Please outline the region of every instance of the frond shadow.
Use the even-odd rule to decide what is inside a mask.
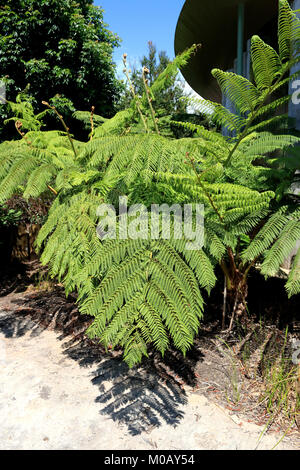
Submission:
[[[162,421],[170,425],[177,426],[184,415],[184,411],[180,408],[187,403],[186,393],[175,383],[170,381],[163,383],[155,373],[149,373],[148,369],[141,368],[129,370],[127,365],[119,358],[105,360],[96,371],[92,380],[93,384],[98,386],[100,393],[95,402],[105,405],[100,414],[108,415],[115,421],[126,425],[129,431],[132,435],[136,435],[151,428],[160,426]]]
[[[66,345],[64,353],[79,363],[83,367],[90,367],[93,363],[97,366],[92,373],[92,383],[98,387],[99,393],[95,401],[101,405],[100,413],[127,427],[130,434],[136,435],[159,426],[164,422],[171,426],[177,426],[184,416],[184,407],[187,403],[187,395],[181,385],[186,382],[193,386],[195,382],[194,366],[203,355],[198,351],[192,350],[185,360],[177,358],[178,351],[169,351],[163,361],[157,353],[150,352],[150,356],[141,366],[130,369],[120,356],[121,352],[112,352],[106,353],[99,345],[87,339],[81,341],[70,340]]]

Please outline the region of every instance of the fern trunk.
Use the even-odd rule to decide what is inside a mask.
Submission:
[[[233,322],[238,319],[246,325],[248,319],[247,312],[248,283],[244,280],[242,275],[238,274],[234,280],[232,289],[228,291],[228,299],[229,311],[231,314],[231,318],[229,328],[231,331],[233,324]]]
[[[248,268],[238,266],[232,250],[228,247],[227,251],[228,255],[228,263],[220,263],[225,276],[226,284],[226,297],[224,301],[225,310],[224,313],[223,328],[224,326],[225,314],[226,310],[230,316],[230,322],[228,330],[232,329],[234,322],[237,319],[246,324],[248,319],[247,310],[248,285],[247,278]]]

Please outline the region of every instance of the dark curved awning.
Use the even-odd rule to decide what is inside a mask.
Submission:
[[[246,44],[246,39],[257,33],[273,18],[278,15],[278,0],[186,0],[179,18],[175,35],[175,54],[182,52],[193,44],[202,44],[195,56],[190,59],[189,63],[182,71],[186,80],[195,91],[205,98],[217,101],[221,101],[220,91],[210,73],[213,68],[219,68],[226,70],[233,67],[233,62],[237,55],[237,38],[238,6],[241,2],[245,4],[244,48]]]

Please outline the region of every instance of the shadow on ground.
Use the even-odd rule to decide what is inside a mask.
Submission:
[[[203,357],[199,350],[192,350],[185,359],[176,351],[169,351],[162,362],[160,355],[152,351],[141,367],[129,368],[122,360],[120,351],[107,353],[99,344],[85,337],[84,332],[91,321],[90,317],[79,315],[74,300],[66,301],[63,292],[59,289],[54,292],[40,292],[32,294],[17,294],[9,297],[9,303],[5,304],[7,298],[2,297],[0,305],[0,331],[8,338],[15,338],[28,334],[33,338],[46,330],[52,329],[57,332],[60,340],[65,340],[63,344],[63,354],[74,360],[82,367],[92,367],[92,384],[97,387],[99,392],[96,401],[101,406],[100,413],[127,427],[130,434],[136,435],[159,426],[164,422],[172,426],[178,425],[185,414],[182,408],[187,402],[187,398],[182,386],[185,382],[191,385],[197,383],[194,372],[195,364]]]
[[[81,366],[85,367],[94,363],[97,369],[93,371],[92,383],[98,387],[99,394],[95,401],[101,405],[101,414],[110,416],[113,420],[126,425],[132,436],[159,426],[163,422],[175,427],[185,415],[181,407],[187,403],[187,396],[182,387],[183,383],[194,384],[194,365],[201,356],[199,352],[191,352],[188,359],[184,361],[177,352],[171,351],[166,355],[163,363],[157,353],[150,353],[150,357],[144,361],[143,366],[129,369],[117,352],[115,357],[109,357],[103,352],[99,353],[99,346],[93,346],[88,340],[67,345],[64,353],[78,362]]]

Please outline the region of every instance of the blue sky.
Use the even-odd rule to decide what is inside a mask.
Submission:
[[[139,65],[139,60],[147,51],[147,41],[152,40],[159,50],[165,50],[171,59],[174,57],[174,38],[177,21],[181,10],[185,0],[152,0],[148,2],[141,0],[94,0],[94,4],[102,7],[105,11],[104,18],[105,22],[109,25],[109,29],[118,34],[123,41],[120,48],[116,49],[114,55],[114,59],[118,67],[119,72],[122,68],[122,55],[126,51],[130,63]]]

